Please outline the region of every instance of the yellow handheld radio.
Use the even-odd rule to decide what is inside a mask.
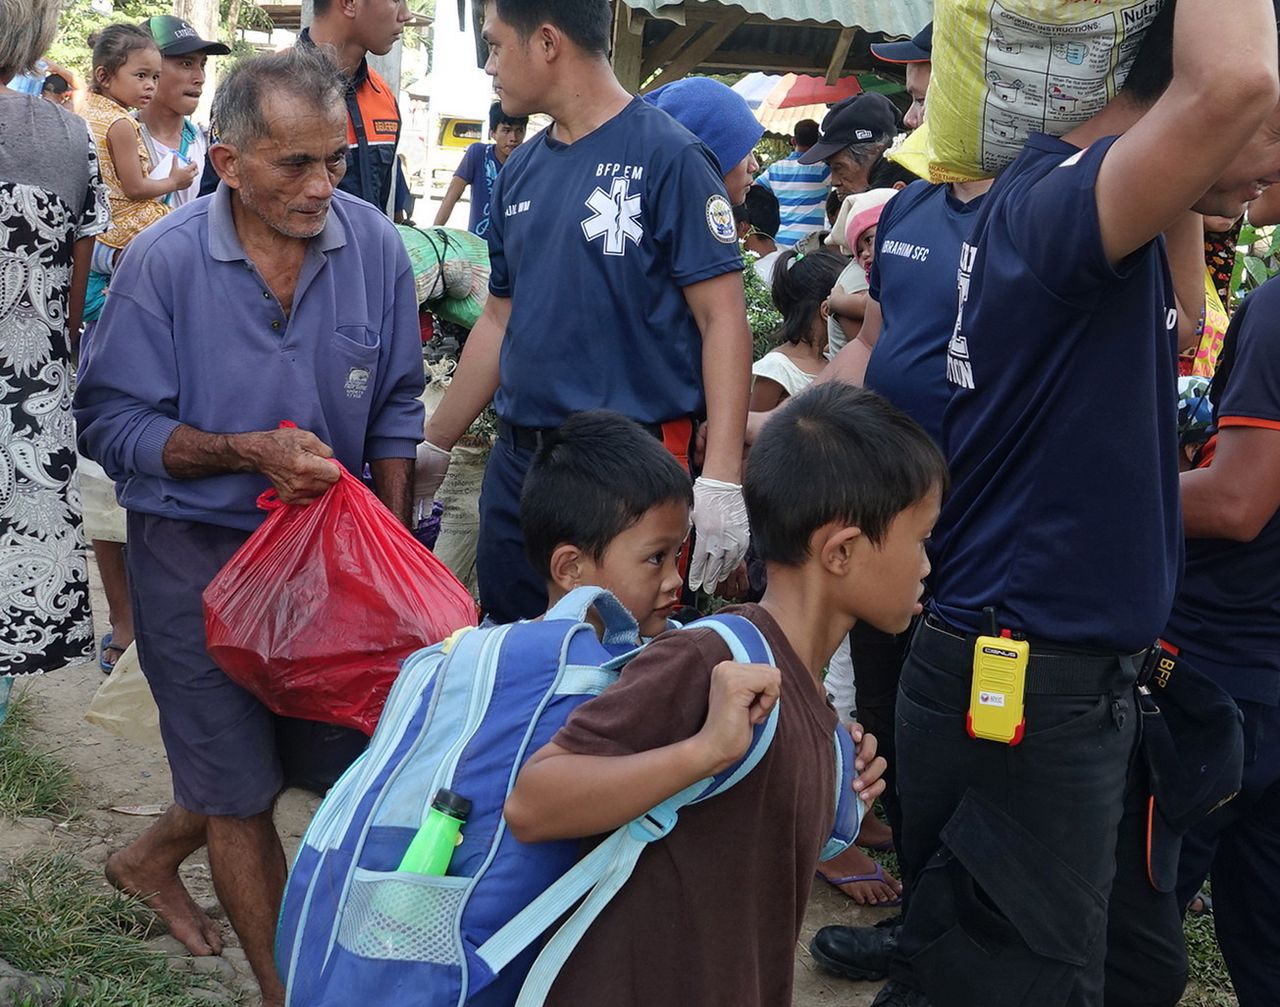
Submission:
[[[989,633],[978,637],[975,642],[970,706],[966,720],[968,732],[971,737],[1016,745],[1022,740],[1025,728],[1024,706],[1026,675],[1030,651],[1030,643],[1023,639],[1014,639],[1009,629],[998,633],[994,608],[987,607],[984,611],[988,621]]]

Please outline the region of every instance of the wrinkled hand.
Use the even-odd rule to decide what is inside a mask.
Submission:
[[[856,773],[852,786],[859,797],[868,807],[886,790],[886,781],[882,778],[888,766],[885,758],[877,755],[878,743],[875,735],[866,732],[860,723],[855,722],[847,726],[855,745],[856,754],[854,766]]]
[[[727,579],[744,559],[749,543],[748,518],[741,486],[700,476],[694,483],[694,508],[692,518],[697,531],[689,578],[690,587],[695,591],[703,588],[710,590]]]
[[[717,665],[712,671],[707,718],[696,739],[706,756],[707,771],[709,775],[721,772],[742,758],[750,745],[753,727],[766,719],[780,697],[781,672],[769,665],[748,664],[726,661]]]
[[[271,482],[284,504],[306,504],[317,498],[340,478],[340,468],[332,462],[333,450],[311,432],[295,428],[282,428],[274,430],[252,434],[250,457],[254,470],[266,476]]]
[[[414,473],[413,497],[414,501],[414,512],[418,513],[424,506],[428,510],[445,478],[450,467],[451,453],[425,440],[418,445]]]

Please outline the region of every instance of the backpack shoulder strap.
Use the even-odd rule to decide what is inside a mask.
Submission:
[[[594,609],[604,624],[603,644],[607,647],[627,646],[639,641],[639,629],[635,618],[610,592],[598,587],[580,587],[573,590],[548,610],[543,621],[567,619],[577,622],[584,622],[588,612]]]
[[[865,813],[865,805],[852,789],[856,754],[851,735],[843,724],[838,724],[833,733],[833,741],[835,760],[835,820],[832,832],[820,855],[820,861],[828,861],[843,852],[854,843]]]
[[[580,904],[543,948],[525,982],[515,1007],[541,1007],[561,968],[594,920],[630,877],[641,853],[648,844],[666,836],[675,827],[681,808],[724,792],[743,779],[764,757],[777,729],[779,705],[775,704],[768,719],[755,728],[751,745],[743,759],[715,777],[700,780],[617,830],[476,950],[478,956],[496,973],[580,900]],[[711,629],[724,639],[735,661],[773,664],[773,655],[760,630],[741,616],[712,616],[684,627]]]

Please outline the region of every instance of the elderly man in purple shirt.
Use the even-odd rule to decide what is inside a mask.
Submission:
[[[118,482],[121,502],[129,510],[129,569],[141,662],[156,699],[174,783],[174,805],[143,836],[108,860],[107,875],[118,887],[145,897],[193,954],[217,954],[222,946],[216,925],[195,905],[176,873],[182,861],[206,842],[214,884],[270,1007],[284,1002],[272,957],[272,939],[287,867],[273,820],[273,803],[285,780],[277,718],[218,670],[205,649],[200,592],[262,519],[254,500],[269,485],[288,503],[310,502],[338,478],[331,458],[357,473],[368,461],[379,499],[408,523],[413,455],[421,436],[423,372],[413,275],[398,234],[378,209],[334,189],[344,170],[346,147],[345,81],[326,57],[302,48],[241,62],[219,88],[213,111],[222,142],[210,154],[223,182],[214,194],[180,209],[139,236],[124,256],[81,374],[76,400],[80,447]],[[283,419],[298,429],[276,429]]]

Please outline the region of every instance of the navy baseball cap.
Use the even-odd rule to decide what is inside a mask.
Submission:
[[[931,61],[933,23],[930,22],[910,40],[894,42],[872,44],[869,49],[877,59],[888,63],[903,64]]]
[[[232,51],[228,46],[220,42],[203,39],[189,22],[172,15],[160,15],[148,18],[143,23],[143,27],[149,31],[163,56],[173,57],[196,53],[215,55],[227,55]]]
[[[798,158],[800,164],[817,164],[854,144],[871,142],[880,139],[890,139],[896,134],[898,118],[894,105],[883,95],[873,92],[864,92],[842,101],[833,106],[823,119],[819,140]]]

